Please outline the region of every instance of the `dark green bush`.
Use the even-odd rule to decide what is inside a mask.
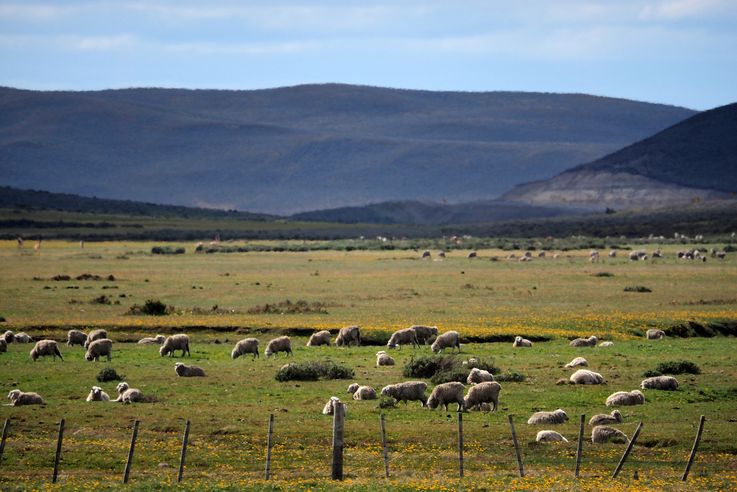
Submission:
[[[394,398],[386,396],[381,396],[378,403],[378,408],[383,409],[392,408],[396,408],[397,401]]]
[[[138,315],[145,315],[158,316],[167,315],[174,312],[174,308],[165,304],[158,300],[149,299],[145,301],[143,306],[135,304],[129,308],[129,314]]]
[[[185,254],[186,250],[182,247],[176,247],[176,248],[169,246],[154,246],[151,250],[151,254],[164,255],[172,255]]]
[[[695,363],[685,360],[679,361],[668,361],[660,363],[656,366],[656,371],[665,374],[700,374],[700,368]]]
[[[456,355],[434,355],[430,356],[411,357],[405,365],[403,372],[404,377],[431,379],[432,384],[439,384],[447,382],[456,381],[465,384],[468,374],[473,367],[489,371],[493,374],[499,373],[500,369],[496,367],[492,364],[479,359],[465,366],[462,359]]]
[[[96,378],[98,382],[119,381],[124,379],[124,375],[118,374],[114,368],[110,367],[105,367],[97,374]]]
[[[276,380],[281,382],[292,381],[316,381],[320,379],[352,379],[354,376],[354,372],[351,368],[328,361],[313,361],[304,363],[290,363],[283,366],[278,370],[275,376]]]
[[[598,272],[595,274],[593,274],[593,276],[598,277],[614,277],[614,274],[610,272],[602,271],[603,272]]]
[[[655,377],[660,376],[663,374],[662,373],[656,370],[648,370],[643,373],[643,377],[649,378],[650,377]]]
[[[648,293],[653,291],[649,288],[644,286],[628,286],[624,288],[625,293],[626,292],[635,292]]]
[[[112,302],[110,298],[109,298],[105,295],[101,295],[101,296],[94,298],[89,302],[92,304],[97,304],[108,305],[112,304]]]
[[[497,382],[521,382],[525,381],[526,377],[522,374],[518,372],[512,370],[508,370],[507,372],[496,375],[494,377]]]

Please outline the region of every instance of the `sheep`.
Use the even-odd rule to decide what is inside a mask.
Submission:
[[[136,343],[141,344],[156,344],[160,345],[164,342],[166,338],[164,335],[158,334],[154,337],[146,337],[141,339]]]
[[[614,342],[610,341],[603,341],[597,346],[603,348],[610,347],[614,345]]]
[[[187,354],[191,357],[189,346],[189,336],[185,334],[175,334],[167,337],[159,351],[161,356],[172,356],[176,350],[182,350],[182,358]]]
[[[580,366],[587,367],[588,363],[586,359],[582,357],[577,357],[564,366],[566,368],[571,368]]]
[[[498,382],[489,381],[479,383],[471,387],[464,399],[464,408],[468,409],[478,407],[483,403],[490,403],[492,406],[490,411],[496,411],[498,405],[499,393],[501,390],[501,386]]]
[[[6,343],[4,338],[0,337],[0,353],[8,352],[7,351],[7,343]]]
[[[87,334],[79,330],[73,329],[69,330],[67,334],[68,338],[67,342],[67,346],[72,346],[77,345],[84,346],[87,338]]]
[[[431,409],[436,409],[439,405],[443,405],[446,411],[448,410],[448,403],[458,403],[458,411],[461,412],[465,408],[464,399],[464,393],[465,387],[462,383],[456,382],[449,382],[437,385],[433,390],[425,405],[427,407]]]
[[[306,346],[318,346],[325,345],[330,346],[330,340],[331,336],[330,332],[326,330],[322,330],[312,334],[309,339]]]
[[[617,251],[615,250],[610,250],[608,255],[609,255],[610,258],[616,258],[617,256]]]
[[[291,347],[291,339],[287,336],[281,336],[276,338],[269,341],[266,347],[265,351],[265,355],[267,358],[273,354],[275,358],[278,352],[286,352],[287,356],[289,355],[293,355]]]
[[[573,340],[569,343],[569,346],[574,347],[581,347],[596,346],[598,342],[597,337],[592,335],[588,338],[577,338]]]
[[[485,370],[474,367],[471,370],[467,378],[467,384],[472,385],[485,382],[489,382],[494,381],[493,375],[489,372]]]
[[[533,343],[531,341],[520,336],[516,336],[513,343],[513,347],[532,347]]]
[[[555,431],[549,430],[542,430],[537,433],[536,438],[536,442],[550,443],[551,442],[568,442],[568,440],[559,433]]]
[[[427,258],[431,258],[431,254],[429,250],[424,250],[422,253],[421,257],[422,259]]]
[[[629,440],[626,435],[617,429],[616,428],[600,425],[592,428],[592,443],[596,444],[600,444],[608,442],[623,443],[629,443]]]
[[[352,392],[354,400],[372,400],[377,399],[376,391],[373,387],[369,386],[357,386],[353,392]],[[350,388],[354,385],[350,385],[352,386],[348,388]]]
[[[336,403],[342,403],[338,397],[332,396],[325,405],[322,411],[323,415],[334,415]],[[345,417],[347,413],[347,407],[344,403],[342,407],[343,409],[343,416]]]
[[[398,330],[393,333],[387,343],[387,348],[394,348],[399,347],[401,350],[401,346],[410,344],[413,346],[419,347],[419,344],[416,335],[415,329],[411,327],[404,329]]]
[[[360,386],[358,383],[353,383],[348,386],[347,392],[353,395]]]
[[[382,366],[391,366],[395,365],[395,360],[384,351],[380,351],[376,353],[377,359],[376,363],[377,367]]]
[[[259,340],[255,338],[246,338],[237,342],[232,350],[231,355],[232,359],[235,359],[246,354],[252,354],[252,361],[259,357],[258,344],[259,346]]]
[[[420,401],[421,405],[424,407],[426,403],[425,392],[427,385],[425,382],[417,381],[409,381],[385,386],[380,393],[383,396],[393,397],[398,402],[404,402],[406,406],[408,401]]]
[[[204,370],[198,366],[194,366],[186,365],[178,361],[175,365],[175,370],[176,374],[180,377],[205,377],[206,375]]]
[[[347,346],[354,342],[357,347],[361,345],[360,328],[357,326],[350,326],[341,328],[335,341],[336,346]]]
[[[589,425],[594,426],[604,425],[618,423],[622,423],[623,419],[622,415],[619,410],[614,409],[610,414],[599,414],[592,416],[589,422]]]
[[[454,331],[448,331],[438,336],[432,344],[431,347],[432,352],[436,353],[440,353],[443,349],[457,347],[459,354],[461,350],[460,345],[460,338],[458,332]]]
[[[576,384],[593,385],[600,384],[604,383],[604,379],[602,375],[598,373],[588,370],[584,369],[580,369],[571,375],[569,379],[572,383]]]
[[[615,392],[606,399],[605,406],[629,406],[633,405],[644,404],[645,400],[644,394],[638,390],[634,390],[629,392],[623,391]]]
[[[446,256],[446,255],[445,251],[439,251],[438,253],[438,257],[441,258],[445,258]]]
[[[471,251],[467,254],[467,258],[469,259],[476,258],[477,256],[477,252],[475,251]]]
[[[10,344],[14,342],[14,334],[11,330],[6,330],[2,336],[3,340],[7,343],[5,344]]]
[[[108,361],[112,360],[111,359],[112,345],[112,340],[106,338],[104,339],[99,339],[92,342],[89,346],[85,355],[85,359],[88,361],[93,361],[91,360],[99,361],[101,356],[107,356]]]
[[[13,338],[14,343],[30,343],[33,341],[31,336],[26,333],[22,332],[18,333],[16,333]]]
[[[666,335],[664,331],[659,329],[652,328],[647,330],[646,335],[646,339],[651,340],[659,340],[665,338]]]
[[[134,388],[130,388],[127,382],[122,382],[117,385],[116,390],[118,393],[118,398],[113,401],[126,403],[137,402],[143,401],[143,396],[142,392],[138,389]]]
[[[91,331],[87,336],[87,338],[84,344],[84,348],[87,349],[90,343],[96,340],[108,338],[107,333],[105,329],[97,329]]]
[[[546,411],[536,412],[528,419],[527,424],[531,425],[546,424],[561,424],[569,420],[569,418],[564,410],[558,409],[552,412]]]
[[[416,325],[412,325],[410,328],[414,329],[417,341],[425,345],[432,342],[438,335],[438,330],[437,326]]]
[[[38,393],[32,392],[23,392],[18,389],[9,391],[7,398],[11,401],[11,406],[17,406],[37,404],[44,404],[42,397]]]
[[[643,380],[640,385],[642,389],[652,389],[674,391],[678,389],[679,384],[676,378],[672,376],[660,375],[662,376],[651,377]]]
[[[86,399],[87,402],[100,401],[108,402],[110,399],[109,395],[105,392],[101,388],[97,386],[93,386],[91,390]]]
[[[54,361],[57,355],[63,362],[63,358],[59,350],[57,342],[53,340],[40,340],[35,344],[34,348],[30,351],[30,355],[31,359],[35,362],[39,357],[44,356],[52,356]]]

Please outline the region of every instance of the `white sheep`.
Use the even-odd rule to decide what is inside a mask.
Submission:
[[[410,328],[414,329],[417,341],[422,344],[426,345],[433,342],[438,335],[438,330],[437,326],[416,325],[412,325]]]
[[[622,415],[619,410],[614,409],[610,414],[599,414],[592,416],[589,422],[589,425],[594,426],[605,425],[617,423],[622,423],[623,419]]]
[[[57,355],[63,362],[63,358],[59,350],[57,342],[53,340],[41,340],[36,343],[34,347],[30,352],[30,356],[33,361],[36,361],[39,357],[44,356],[52,356],[54,361]]]
[[[6,343],[6,344],[10,344],[14,342],[14,334],[12,331],[8,330],[7,331],[6,330],[2,336],[2,337]]]
[[[453,381],[454,382],[443,383],[436,386],[431,393],[430,397],[428,398],[425,406],[433,410],[442,404],[447,412],[449,403],[457,403],[459,412],[464,410],[464,394],[465,386],[461,383]]]
[[[634,390],[629,392],[623,391],[615,392],[608,397],[605,402],[606,406],[629,406],[633,405],[644,404],[645,400],[644,394],[638,390]]]
[[[348,392],[353,394],[353,400],[373,400],[377,398],[376,392],[374,388],[370,386],[360,386],[356,383],[354,383],[348,387]]]
[[[614,342],[610,341],[603,341],[597,346],[603,348],[610,347],[614,345]]]
[[[376,363],[377,367],[380,366],[391,366],[395,365],[395,360],[384,351],[379,351],[376,355],[377,359]]]
[[[417,338],[416,333],[414,328],[410,327],[405,329],[398,330],[393,333],[387,343],[387,348],[395,348],[399,346],[400,350],[402,345],[410,345],[420,347]]]
[[[307,342],[306,346],[318,346],[325,345],[330,346],[331,333],[327,330],[323,330],[312,334]]]
[[[135,402],[139,402],[143,400],[143,396],[142,392],[138,389],[134,388],[130,388],[127,382],[122,382],[117,385],[116,390],[118,393],[118,398],[113,401],[127,403]]]
[[[13,338],[13,342],[16,343],[32,343],[33,340],[31,336],[26,333],[22,332],[18,333],[16,333]]]
[[[385,386],[381,391],[381,395],[391,397],[400,402],[407,404],[408,401],[420,401],[422,406],[424,407],[426,403],[425,392],[427,385],[426,383],[419,381],[409,381]]]
[[[575,384],[591,385],[604,384],[604,379],[602,375],[598,373],[589,370],[583,369],[579,369],[574,373],[570,376],[569,380]]]
[[[613,258],[617,257],[617,251],[615,250],[610,250],[608,256],[609,254],[609,257]]]
[[[548,411],[535,412],[528,420],[527,424],[531,425],[548,424],[561,424],[569,420],[569,418],[564,410],[558,409],[552,412]]]
[[[87,338],[87,334],[79,330],[73,329],[68,331],[67,335],[68,337],[66,344],[70,347],[76,345],[84,346]]]
[[[349,326],[340,329],[335,341],[336,346],[348,346],[353,342],[356,346],[360,346],[361,342],[360,329],[358,326]]]
[[[428,250],[424,250],[422,253],[421,257],[422,259],[426,258],[430,258],[431,256],[431,252]]]
[[[336,403],[342,403],[340,399],[336,396],[332,396],[328,401],[323,408],[322,413],[325,415],[333,415],[335,412]],[[347,414],[347,405],[344,404],[342,405],[343,411],[344,418]]]
[[[201,368],[197,366],[186,365],[178,361],[175,365],[175,370],[176,374],[180,377],[206,377],[205,371]]]
[[[679,384],[676,378],[672,376],[660,375],[662,376],[651,377],[643,380],[640,385],[642,389],[650,389],[663,390],[674,391],[678,389]]]
[[[232,359],[235,359],[239,357],[250,353],[254,361],[259,355],[258,347],[259,345],[259,340],[255,338],[246,338],[237,342],[232,350],[231,355]]]
[[[578,338],[573,340],[568,344],[572,347],[579,347],[596,346],[598,342],[598,338],[592,335],[588,338]]]
[[[84,344],[84,348],[87,349],[90,343],[96,340],[108,338],[107,330],[103,329],[97,329],[93,330],[88,334]]]
[[[532,347],[533,343],[533,342],[520,336],[516,336],[513,343],[513,347]]]
[[[651,328],[647,330],[646,335],[646,339],[651,340],[659,340],[665,338],[666,336],[665,332],[663,330]]]
[[[478,257],[477,256],[477,252],[475,251],[470,251],[467,255],[468,260],[469,259]]]
[[[626,435],[617,429],[611,427],[599,425],[593,428],[592,431],[592,443],[596,444],[600,444],[608,442],[623,443],[628,443],[629,441]]]
[[[437,336],[430,349],[435,353],[440,353],[443,349],[457,347],[459,354],[461,350],[460,343],[460,337],[457,331],[449,331]]]
[[[464,408],[468,409],[475,408],[479,408],[483,403],[491,404],[491,411],[496,411],[498,404],[499,394],[501,390],[501,386],[498,382],[488,381],[486,382],[482,382],[470,387],[468,392],[464,399]]]
[[[90,343],[84,358],[88,361],[93,361],[91,360],[99,361],[101,356],[107,356],[108,361],[112,360],[111,359],[112,345],[113,344],[112,340],[106,338],[104,339],[98,339]]]
[[[293,355],[291,347],[291,339],[287,336],[281,336],[276,338],[269,341],[266,347],[265,351],[265,355],[267,358],[273,354],[275,358],[278,352],[286,352],[287,356],[289,355]]]
[[[549,430],[542,430],[537,433],[536,438],[536,442],[550,443],[551,442],[568,442],[568,440],[559,433],[555,431]]]
[[[97,386],[93,386],[91,390],[86,399],[87,402],[100,401],[106,402],[110,401],[109,395],[105,392],[101,388]]]
[[[190,339],[188,335],[184,334],[175,334],[167,337],[159,351],[161,356],[172,356],[176,350],[182,350],[182,358],[186,354],[191,357],[189,346]]]
[[[566,368],[570,368],[577,367],[581,366],[586,367],[588,366],[588,363],[586,359],[582,357],[577,357],[564,366]]]
[[[489,382],[494,381],[493,375],[488,371],[474,367],[471,370],[467,378],[467,384],[471,385],[480,383],[485,382]]]
[[[10,391],[7,397],[11,402],[11,405],[16,406],[28,405],[37,404],[44,404],[42,397],[38,393],[32,392],[23,392],[19,389],[15,389]]]
[[[358,383],[353,383],[349,385],[347,389],[347,392],[353,395],[360,386]]]
[[[158,334],[154,337],[145,337],[141,339],[136,343],[141,344],[156,344],[160,345],[165,342],[166,336],[159,334]]]

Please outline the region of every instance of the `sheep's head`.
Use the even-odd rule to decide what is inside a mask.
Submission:
[[[165,345],[163,345],[160,349],[159,351],[161,356],[164,356],[169,354],[169,350],[167,346]]]
[[[560,417],[565,421],[568,421],[569,419],[566,412],[565,411],[561,409],[558,409],[553,413]]]
[[[437,399],[434,395],[431,395],[428,399],[425,406],[431,409],[435,409],[439,405],[439,401]]]
[[[21,393],[21,391],[17,389],[13,390],[11,390],[8,394],[7,398],[12,401],[16,400],[20,395]]]
[[[393,391],[392,390],[392,386],[390,385],[383,387],[380,393],[383,396],[392,396]]]
[[[347,391],[348,393],[353,394],[358,390],[359,386],[357,383],[353,383],[348,387]]]
[[[622,422],[623,420],[623,418],[621,412],[618,410],[614,410],[611,414],[616,420],[618,422]]]
[[[30,356],[33,361],[35,361],[40,357],[35,346],[30,352]]]
[[[88,351],[85,355],[85,359],[88,361],[92,361],[94,359],[94,355]]]
[[[129,389],[129,386],[127,382],[122,382],[117,385],[116,390],[118,393],[122,393]]]

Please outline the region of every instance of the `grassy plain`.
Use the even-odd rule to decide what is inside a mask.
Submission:
[[[82,349],[62,347],[66,362],[28,359],[29,346],[13,345],[0,358],[0,382],[5,393],[14,387],[43,394],[46,406],[0,408],[0,418],[12,418],[11,431],[0,468],[0,487],[86,489],[119,484],[133,419],[142,421],[131,482],[136,489],[166,489],[174,484],[183,419],[192,419],[191,447],[182,489],[228,488],[377,490],[386,488],[380,451],[377,401],[349,402],[345,457],[347,481],[339,485],[329,482],[331,419],[319,413],[331,394],[347,398],[348,381],[276,382],[273,376],[284,360],[230,360],[231,343],[250,334],[265,344],[277,331],[299,328],[333,328],[359,323],[371,338],[413,323],[437,324],[441,330],[455,329],[465,336],[525,335],[550,337],[527,350],[512,348],[510,343],[467,343],[461,357],[476,356],[528,376],[524,383],[503,383],[500,412],[488,415],[474,412],[464,415],[466,477],[457,478],[456,412],[432,411],[412,405],[385,410],[391,455],[389,486],[398,489],[449,490],[457,489],[644,490],[729,489],[737,486],[737,369],[734,337],[644,340],[634,332],[682,322],[737,319],[737,262],[732,254],[723,262],[692,263],[675,260],[675,246],[667,248],[665,260],[632,263],[622,257],[589,264],[587,250],[527,262],[505,261],[502,251],[479,251],[480,258],[469,260],[459,251],[442,261],[420,260],[415,252],[325,252],[150,256],[151,243],[72,243],[45,241],[39,252],[0,242],[0,314],[7,319],[2,328],[62,339],[68,327],[107,327],[116,342],[112,366],[125,375],[127,382],[159,400],[153,403],[129,405],[85,403],[84,399],[104,363],[84,362]],[[612,391],[637,389],[643,373],[662,360],[690,359],[703,369],[700,375],[679,376],[679,392],[646,391],[646,405],[624,408],[621,429],[630,436],[640,420],[646,425],[620,479],[608,480],[624,446],[584,444],[582,480],[572,479],[579,414],[609,413],[603,402]],[[402,380],[402,366],[413,355],[430,353],[427,347],[392,352],[398,361],[395,367],[374,368],[376,347],[305,348],[306,337],[294,336],[295,361],[331,359],[354,368],[357,382],[378,387]],[[158,357],[157,348],[125,342],[158,331],[186,331],[193,337],[192,362],[206,369],[207,379],[177,379],[172,359]],[[556,429],[571,440],[564,445],[538,446],[533,439],[538,430],[523,423],[533,411],[565,408],[572,420]],[[579,354],[609,381],[602,387],[555,386],[555,381],[570,374],[562,366]],[[325,303],[326,314],[248,314],[249,308],[288,299]],[[701,414],[708,416],[701,452],[686,486],[679,479]],[[154,297],[174,306],[178,314],[156,317],[126,315],[129,306]],[[263,481],[266,423],[270,412],[276,415],[273,482]],[[59,485],[49,485],[57,421],[67,419]],[[518,479],[506,417],[515,414],[528,476]],[[591,334],[614,340],[613,348],[573,349],[564,337]],[[116,280],[49,280],[58,274],[74,277],[87,273]],[[628,285],[647,285],[652,293],[623,293]],[[92,304],[88,301],[103,295],[120,304]],[[100,384],[112,395],[116,383]]]

